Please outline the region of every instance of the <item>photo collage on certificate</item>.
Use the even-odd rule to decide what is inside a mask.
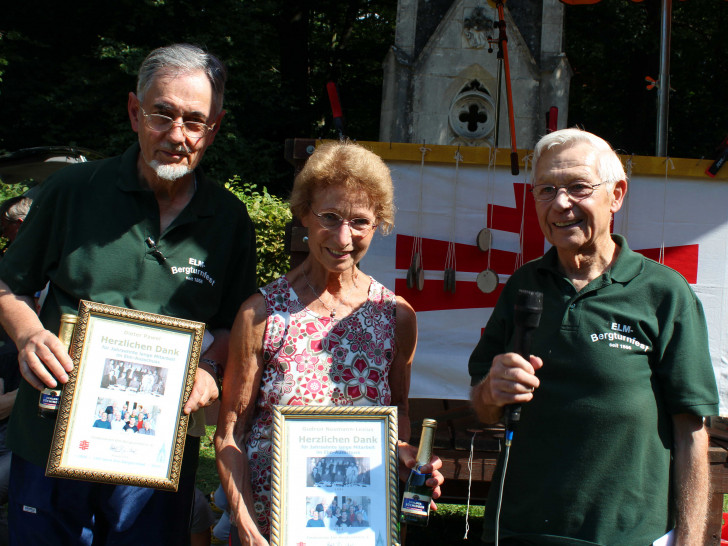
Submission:
[[[111,319],[91,317],[83,356],[84,366],[78,370],[84,377],[77,383],[84,386],[75,395],[69,431],[65,445],[65,465],[103,472],[128,473],[156,478],[165,478],[169,469],[172,444],[178,424],[181,396],[190,348],[190,335],[178,331]]]
[[[155,435],[156,423],[160,418],[162,410],[154,401],[164,395],[168,369],[162,367],[108,358],[105,363],[103,379],[100,386],[102,391],[95,408],[93,427],[132,434]]]
[[[286,423],[289,445],[296,445],[296,450],[288,449],[286,453],[285,483],[287,499],[284,520],[285,536],[290,537],[285,543],[298,544],[303,542],[307,546],[341,546],[360,545],[383,546],[387,544],[389,511],[387,489],[386,462],[382,444],[386,437],[383,421],[350,420],[335,419],[307,420],[289,419]]]

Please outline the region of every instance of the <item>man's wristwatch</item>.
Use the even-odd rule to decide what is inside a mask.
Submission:
[[[222,392],[222,382],[223,378],[222,369],[220,365],[217,361],[210,359],[205,358],[201,358],[199,362],[209,365],[213,370],[216,383],[220,396]]]

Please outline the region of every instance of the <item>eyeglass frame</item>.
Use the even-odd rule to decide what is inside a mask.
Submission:
[[[186,138],[192,139],[198,141],[203,138],[214,129],[216,122],[211,125],[198,121],[178,121],[166,115],[153,113],[148,115],[139,103],[139,107],[144,117],[144,122],[147,128],[153,131],[162,133],[170,131],[176,126],[179,125]],[[149,118],[152,116],[157,116],[163,118],[167,118],[171,124],[169,128],[164,130],[155,129],[149,125]],[[188,134],[186,124],[189,123],[196,123],[201,125],[205,128],[205,132],[200,136],[192,136]]]
[[[585,182],[575,181],[568,184],[559,186],[554,184],[534,184],[529,190],[534,198],[535,201],[544,202],[550,202],[556,199],[561,189],[565,190],[567,197],[577,202],[581,201],[590,197],[599,186],[606,185],[602,182],[595,184],[590,184]],[[534,192],[537,186],[555,187],[555,192],[551,198],[545,199],[539,199]],[[569,190],[569,188],[578,185],[582,185],[591,188],[591,192],[589,194],[582,197],[575,197]]]
[[[351,222],[357,220],[365,220],[369,221],[369,219],[364,217],[358,217],[350,219],[345,219],[337,213],[332,211],[326,211],[318,213],[310,206],[310,211],[316,216],[318,222],[321,227],[329,231],[335,231],[341,228],[342,225],[347,225],[352,235],[366,236],[378,226],[374,219],[366,231],[359,230],[353,227]],[[322,223],[322,216],[325,214],[331,214],[337,217],[338,221],[336,226],[328,227]]]

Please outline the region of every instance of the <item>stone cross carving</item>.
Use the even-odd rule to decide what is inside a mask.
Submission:
[[[478,104],[471,103],[468,107],[466,111],[460,112],[459,119],[462,122],[467,122],[468,131],[475,133],[478,129],[478,124],[486,122],[488,118],[487,114],[481,110]]]

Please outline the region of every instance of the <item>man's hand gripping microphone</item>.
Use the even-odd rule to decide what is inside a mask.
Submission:
[[[515,331],[514,336],[514,351],[525,359],[529,360],[533,332],[538,328],[540,321],[543,305],[543,293],[520,289],[517,293],[514,312]],[[516,425],[520,420],[521,410],[521,404],[512,404],[505,407],[506,440],[510,442]]]

